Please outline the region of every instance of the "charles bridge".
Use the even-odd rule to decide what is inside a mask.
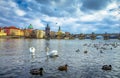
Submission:
[[[88,38],[93,40],[99,38],[103,38],[104,40],[108,40],[108,39],[116,37],[114,38],[119,39],[120,39],[120,33],[108,33],[106,32],[102,34],[97,34],[93,32],[90,34],[86,34],[80,33],[82,34],[76,34],[76,38],[83,39],[84,39]]]

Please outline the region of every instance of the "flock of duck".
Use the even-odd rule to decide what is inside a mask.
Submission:
[[[42,67],[39,69],[32,69],[30,70],[30,74],[35,75],[41,75],[42,76],[44,71]],[[66,67],[68,67],[67,63],[66,65],[60,66],[58,68],[59,71],[66,71],[66,73],[68,68]]]
[[[98,51],[100,48],[100,53],[103,53],[103,49],[104,50],[108,49],[104,46],[110,46],[111,45],[110,51],[111,49],[112,51],[112,49],[117,47],[120,46],[119,44],[103,44],[102,46],[98,44],[92,44],[94,45],[90,44],[84,44],[83,46],[91,47],[89,46],[91,46],[97,49]],[[42,67],[38,69],[32,69],[30,70],[30,74],[35,75],[43,75],[44,69]],[[49,48],[48,47],[46,48],[47,52],[46,55],[51,57],[56,56],[58,56],[58,51],[57,50],[53,50],[50,52],[49,53]],[[60,71],[66,71],[66,73],[68,69],[68,65],[66,64],[62,66],[59,66],[58,69]],[[101,69],[107,71],[108,70],[112,70],[112,65],[103,65]],[[34,47],[30,47],[30,49],[29,49],[31,53],[33,53],[34,55],[35,51],[35,48]],[[85,50],[84,53],[87,54],[88,52],[89,51]],[[77,48],[76,52],[80,52],[79,48],[78,50]]]
[[[106,50],[112,50],[114,48],[120,47],[120,44],[116,43],[113,43],[109,44],[105,43],[103,44],[99,42],[99,44],[90,44],[92,43],[88,44],[83,44],[83,46],[91,47],[95,48],[101,52],[99,53],[103,53],[105,49]],[[104,70],[112,70],[112,65],[103,65],[101,69]],[[86,50],[83,51],[85,54],[89,52]],[[77,49],[76,52],[80,52],[80,49]]]

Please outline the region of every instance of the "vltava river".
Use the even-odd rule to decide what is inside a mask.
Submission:
[[[0,39],[0,78],[120,78],[120,41],[118,40],[88,40],[90,39],[84,40],[54,40],[34,39]],[[50,51],[55,50],[57,50],[59,55],[59,57],[53,58],[47,57],[46,54],[46,47],[50,47],[49,48]],[[31,69],[35,68],[38,68],[43,67],[44,70],[43,75],[44,76],[36,75],[32,75],[29,73]],[[57,70],[59,66],[64,65],[67,64],[68,66],[68,71],[66,72]],[[106,71],[101,69],[103,65],[112,65],[112,70]],[[35,47],[36,48],[35,55],[34,55],[29,52],[29,48],[31,47]],[[89,53],[84,53],[85,50],[89,51],[87,52]],[[79,49],[79,51],[77,52],[75,51]],[[97,48],[95,47],[96,45],[97,47]],[[102,52],[99,51],[102,50]]]

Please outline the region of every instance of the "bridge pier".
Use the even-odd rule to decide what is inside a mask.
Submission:
[[[120,32],[118,35],[118,39],[120,40]]]
[[[96,38],[96,36],[94,32],[92,32],[92,34],[90,36],[91,40],[95,40]]]
[[[82,39],[80,40],[85,39],[86,35],[81,33],[79,36],[79,39]]]

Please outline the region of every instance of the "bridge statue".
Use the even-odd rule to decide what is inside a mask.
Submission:
[[[79,39],[85,39],[86,35],[82,33],[79,35]]]
[[[90,36],[91,40],[95,40],[97,35],[93,32],[92,33]]]
[[[108,40],[110,36],[106,31],[104,35],[103,33],[104,40]]]

